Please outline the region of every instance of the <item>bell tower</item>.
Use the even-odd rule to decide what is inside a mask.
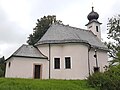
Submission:
[[[94,33],[94,35],[96,35],[101,41],[101,34],[100,25],[103,23],[100,23],[97,19],[99,18],[99,14],[98,13],[94,11],[94,7],[92,7],[92,11],[89,13],[87,17],[89,21],[88,24],[84,25],[88,27],[86,28]]]

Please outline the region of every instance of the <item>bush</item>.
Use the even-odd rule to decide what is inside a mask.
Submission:
[[[94,73],[90,76],[88,78],[88,83],[93,87],[95,87],[101,90],[120,90],[120,65],[116,66],[114,66],[110,67],[108,71],[106,71],[103,73],[100,72]]]
[[[4,72],[0,67],[0,77],[4,77]]]
[[[91,85],[89,86],[100,88],[102,85],[102,81],[104,80],[103,77],[103,73],[97,72],[98,73],[93,73],[92,75],[88,77],[88,83]]]
[[[0,65],[0,77],[4,77],[5,75],[5,63],[1,64]]]

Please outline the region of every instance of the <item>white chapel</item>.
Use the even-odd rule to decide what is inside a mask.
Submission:
[[[5,77],[14,78],[21,78],[50,79],[85,79],[91,74],[98,71],[103,72],[104,68],[107,64],[108,56],[107,54],[108,50],[107,48],[101,40],[101,31],[100,27],[101,23],[98,21],[99,15],[96,11],[95,13],[93,6],[92,11],[89,13],[87,17],[89,21],[86,25],[88,29],[83,29],[61,24],[52,24],[45,34],[44,35],[35,45],[36,46],[26,45],[24,44],[9,57],[6,61],[6,70]]]

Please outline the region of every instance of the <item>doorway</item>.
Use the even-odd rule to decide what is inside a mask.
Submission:
[[[41,79],[42,72],[41,69],[42,69],[41,65],[34,65],[34,79]]]

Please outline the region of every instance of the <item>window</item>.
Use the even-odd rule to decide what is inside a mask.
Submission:
[[[94,73],[101,71],[100,70],[100,68],[98,67],[94,67]]]
[[[99,29],[98,31],[98,26],[96,26],[96,30],[98,33]]]
[[[11,62],[9,62],[8,65],[9,69],[11,65]]]
[[[54,69],[60,69],[60,58],[54,58]]]
[[[69,57],[65,57],[65,68],[67,69],[71,69],[71,58]]]

